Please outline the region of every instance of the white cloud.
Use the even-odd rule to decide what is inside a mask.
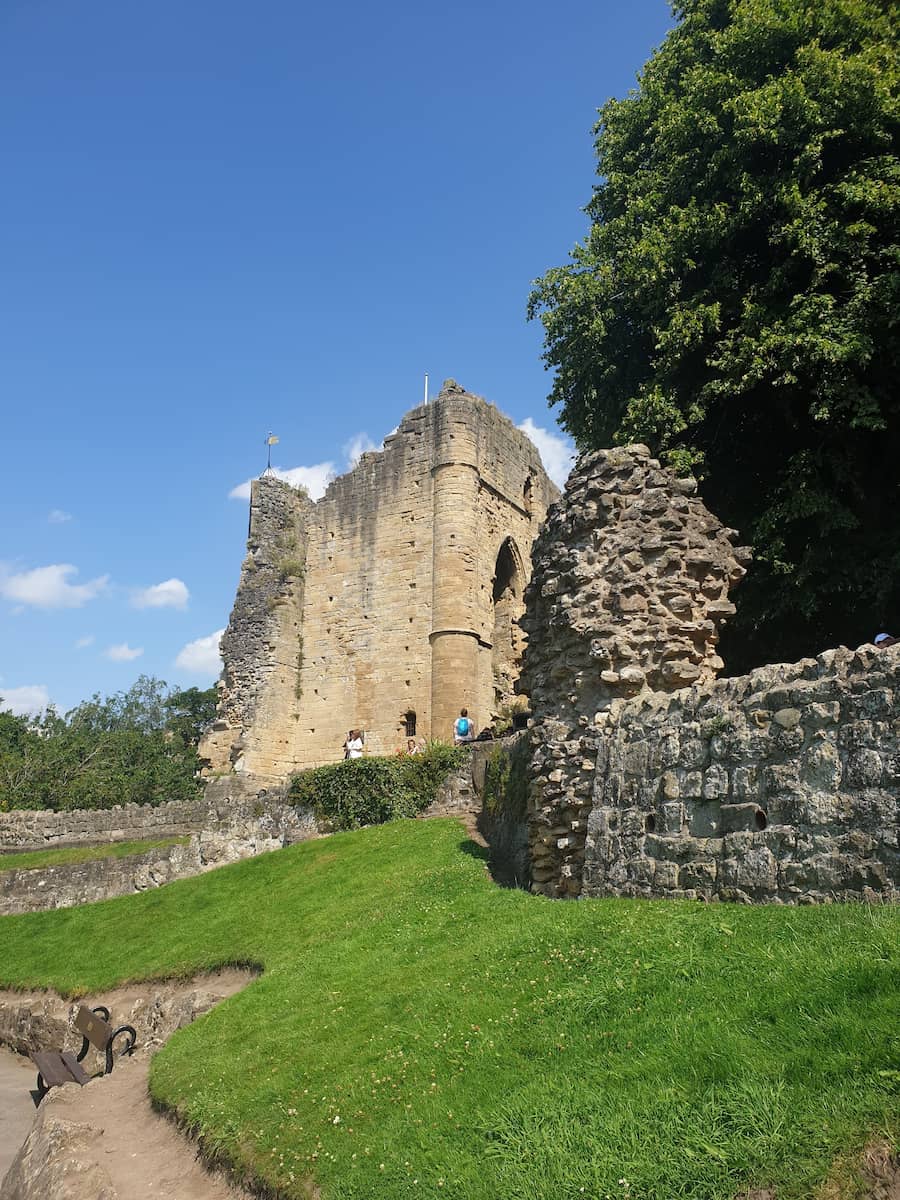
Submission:
[[[172,578],[158,584],[136,590],[132,596],[132,605],[137,608],[148,608],[171,607],[179,609],[186,609],[189,596],[189,591],[184,582],[176,578]]]
[[[216,678],[221,671],[222,663],[219,647],[221,639],[225,631],[221,629],[207,636],[199,638],[185,645],[175,658],[175,665],[193,674]]]
[[[109,578],[107,574],[82,584],[71,584],[68,579],[79,572],[72,564],[57,564],[18,573],[11,573],[0,564],[0,595],[19,603],[45,609],[64,608],[77,608],[100,595],[106,588]]]
[[[65,523],[72,520],[72,514],[60,509],[52,509],[48,515],[47,519],[49,523],[58,524]]]
[[[94,643],[95,639],[94,635],[87,635],[78,639],[75,644],[75,649],[83,649],[90,646]]]
[[[346,442],[342,448],[347,462],[347,470],[352,469],[358,462],[362,454],[369,451],[377,450],[378,448],[366,432],[359,432]]]
[[[273,468],[271,473],[295,487],[304,487],[312,500],[320,499],[331,481],[335,476],[335,464],[329,461],[307,467],[303,466],[287,469]],[[251,480],[247,480],[229,491],[229,498],[250,500]]]
[[[0,687],[0,710],[9,710],[16,715],[35,715],[41,712],[49,705],[50,701],[48,690],[45,685],[28,685],[16,688],[8,688]]]
[[[558,487],[563,488],[574,463],[576,454],[574,444],[566,437],[537,426],[530,417],[518,425],[519,430],[526,434],[539,451],[546,472]]]
[[[104,655],[111,660],[117,662],[123,662],[130,661],[144,654],[143,648],[131,648],[126,641],[125,643],[111,645],[104,651]]]

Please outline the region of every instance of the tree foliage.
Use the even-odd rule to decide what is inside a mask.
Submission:
[[[15,808],[94,809],[129,803],[154,805],[170,800],[190,799],[200,794],[197,741],[215,713],[215,688],[171,693],[164,682],[142,675],[132,688],[104,699],[97,694],[61,717],[52,707],[36,719],[0,712],[0,812]]]
[[[592,227],[569,261],[537,281],[528,308],[545,326],[545,361],[556,370],[551,402],[562,405],[562,421],[582,449],[643,440],[680,471],[698,473],[708,505],[753,544],[756,562],[739,596],[740,664],[869,639],[878,627],[900,621],[900,415],[898,343],[900,169],[896,149],[900,110],[895,8],[885,0],[685,0],[674,7],[678,23],[646,66],[635,91],[602,107],[595,133],[599,181],[587,210]]]

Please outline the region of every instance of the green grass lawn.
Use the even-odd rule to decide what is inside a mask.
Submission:
[[[453,1197],[468,1200],[578,1200],[590,1198],[729,1200],[748,1184],[777,1186],[778,1200],[812,1196],[836,1156],[855,1152],[872,1133],[897,1136],[900,1073],[900,911],[856,905],[789,908],[611,900],[562,903],[496,888],[456,821],[401,822],[307,843],[143,894],[80,908],[1,919],[0,983],[76,992],[231,963],[258,963],[266,972],[246,990],[174,1037],[152,1062],[152,1094],[200,1132],[207,1149],[284,1197],[307,1197],[313,1181],[327,1198]]]
[[[79,846],[0,855],[0,872],[17,869],[36,869],[53,866],[68,865],[112,857],[119,858],[180,844],[186,844],[189,839],[185,837],[113,843],[100,846]]]

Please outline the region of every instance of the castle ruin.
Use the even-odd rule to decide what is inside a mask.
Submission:
[[[337,760],[349,727],[365,728],[369,753],[392,753],[410,735],[449,739],[456,713],[465,705],[480,729],[519,691],[530,698],[527,794],[510,815],[523,849],[522,872],[532,890],[554,898],[613,895],[793,903],[900,896],[900,647],[829,650],[799,663],[769,665],[742,677],[719,680],[718,629],[735,610],[728,591],[743,577],[750,552],[705,508],[693,479],[676,478],[641,444],[582,455],[560,498],[530,441],[494,408],[450,382],[434,403],[409,412],[382,452],[368,454],[317,503],[270,475],[253,484],[248,552],[226,636],[218,720],[200,749],[216,772],[231,772],[231,792],[279,783],[298,769]]]
[[[477,729],[484,727],[512,697],[525,641],[518,624],[530,571],[532,542],[558,492],[544,471],[536,446],[495,408],[448,380],[437,399],[408,413],[380,451],[365,453],[350,472],[334,480],[318,502],[270,474],[252,484],[249,537],[234,608],[222,642],[223,670],[217,721],[200,748],[213,772],[235,771],[260,783],[282,781],[294,771],[338,760],[349,728],[364,729],[369,754],[391,754],[411,736],[449,740],[459,708],[466,707]]]

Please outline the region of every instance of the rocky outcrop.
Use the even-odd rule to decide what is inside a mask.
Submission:
[[[166,1042],[173,1032],[191,1023],[226,997],[248,985],[257,975],[251,971],[230,968],[220,972],[199,974],[187,980],[171,981],[153,981],[111,989],[101,995],[84,997],[77,1001],[68,1001],[50,992],[24,992],[0,991],[0,1043],[23,1055],[50,1048],[79,1048],[82,1035],[76,1031],[74,1021],[80,1006],[107,1005],[114,1025],[132,1024],[137,1032],[137,1054],[148,1054]],[[102,1057],[92,1048],[85,1062],[89,1072],[102,1070]]]
[[[121,1200],[107,1172],[90,1151],[96,1132],[89,1123],[56,1118],[52,1104],[44,1104],[39,1112],[23,1147],[0,1186],[0,1200]]]
[[[644,445],[582,455],[569,479],[562,502],[553,506],[535,546],[532,578],[526,593],[526,615],[521,622],[529,638],[520,685],[534,709],[530,845],[534,890],[559,897],[581,892],[581,871],[602,715],[615,700],[711,681],[722,664],[716,650],[720,625],[735,610],[727,593],[743,577],[750,552],[734,545],[738,534],[723,527],[696,495],[696,481],[677,478],[659,465]]]

